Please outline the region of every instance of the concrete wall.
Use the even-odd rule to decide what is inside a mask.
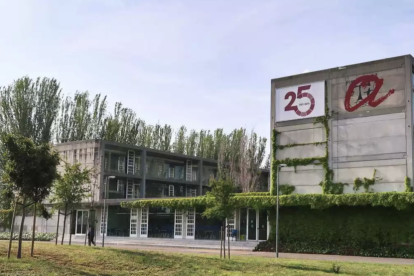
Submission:
[[[413,178],[412,153],[413,149],[412,128],[412,68],[412,56],[405,56],[395,58],[338,68],[272,80],[272,119],[271,128],[275,127],[279,133],[277,144],[281,145],[292,144],[322,142],[326,140],[324,127],[320,124],[313,125],[313,119],[306,119],[284,122],[275,124],[274,116],[275,112],[275,88],[309,83],[309,82],[325,80],[329,109],[333,111],[332,118],[329,122],[330,133],[328,142],[330,167],[334,172],[334,182],[350,183],[345,188],[344,193],[353,192],[352,187],[355,178],[362,177],[372,178],[374,169],[378,170],[376,175],[382,179],[373,186],[373,190],[378,192],[393,191],[404,191],[404,180],[406,176]],[[350,112],[345,109],[345,95],[353,80],[363,75],[375,74],[378,78],[383,79],[383,84],[375,99],[379,98],[387,94],[390,89],[394,89],[394,93],[378,105],[374,107],[366,104],[354,111]],[[320,182],[324,180],[324,171],[322,166],[311,165],[309,166],[299,166],[295,173],[293,168],[281,168],[280,177],[280,184],[290,184],[296,186],[295,193],[321,193]],[[276,159],[316,157],[325,157],[325,144],[316,146],[309,145],[286,148],[277,150]],[[350,101],[352,106],[356,104],[359,94],[355,92]],[[374,83],[370,83],[370,87],[375,87]]]

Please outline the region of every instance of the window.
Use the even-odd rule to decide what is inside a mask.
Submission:
[[[94,161],[96,162],[98,160],[99,156],[99,149],[100,148],[96,147],[94,149]]]
[[[170,197],[174,197],[174,185],[169,185],[169,195]]]
[[[122,193],[124,192],[124,181],[122,180],[118,180],[117,183],[117,192]]]

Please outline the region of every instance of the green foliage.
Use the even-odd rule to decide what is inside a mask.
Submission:
[[[53,183],[58,176],[57,167],[59,163],[60,159],[59,155],[56,151],[52,150],[49,144],[44,143],[37,146],[31,139],[15,134],[2,134],[1,138],[4,148],[3,160],[5,160],[2,177],[2,182],[8,185],[12,191],[25,199],[35,202],[40,202],[48,196],[51,190]]]
[[[91,181],[90,178],[91,170],[87,168],[82,169],[81,164],[77,163],[73,165],[65,162],[65,169],[64,173],[56,182],[53,188],[53,195],[51,198],[51,203],[55,203],[55,208],[63,208],[74,204],[81,203],[83,199],[89,196],[90,188],[87,184]]]
[[[212,201],[212,205],[208,206],[204,212],[203,211],[203,216],[209,219],[217,219],[222,221],[228,218],[233,216],[234,212],[234,208],[230,201],[231,195],[234,191],[235,187],[233,183],[230,179],[221,179],[217,180],[211,179],[209,185],[211,187],[211,191],[208,192],[207,195]]]
[[[233,196],[269,196],[271,195],[270,192],[244,192],[242,193],[235,193],[231,195]]]
[[[411,181],[409,177],[405,177],[405,192],[413,192],[413,187],[411,185]]]
[[[323,194],[342,194],[344,189],[344,185],[345,186],[349,185],[346,183],[335,183],[331,181],[323,181],[319,184],[322,188]]]
[[[364,177],[363,179],[359,178],[359,177],[354,180],[354,185],[353,189],[355,192],[359,190],[361,186],[362,187],[363,187],[365,192],[367,193],[369,192],[373,192],[372,188],[370,189],[371,186],[375,185],[376,180],[381,180],[381,178],[376,177],[376,170],[374,169],[373,177],[371,178],[366,178]]]
[[[51,141],[53,130],[53,125],[57,117],[61,96],[61,91],[60,86],[57,80],[48,78],[38,79],[34,81],[28,77],[24,77],[15,81],[13,84],[6,87],[0,88],[0,127],[2,132],[18,134],[33,140],[35,144],[43,143],[47,143]]]
[[[54,239],[56,237],[54,233],[36,233],[35,236],[35,241],[50,241]],[[0,233],[0,240],[9,240],[10,238],[10,232],[4,232]],[[23,233],[22,238],[22,240],[32,240],[32,232],[26,232],[28,233]],[[19,239],[18,238],[18,234],[16,233],[15,232],[12,239],[15,240]]]
[[[282,184],[284,185],[279,185],[279,190],[282,195],[289,195],[293,193],[295,189],[295,186],[287,184]]]
[[[326,144],[326,142],[324,141],[322,142],[305,143],[290,144],[282,145],[277,145],[276,147],[277,149],[281,149],[295,147],[300,146],[313,145],[317,146],[319,145]]]
[[[373,193],[341,194],[336,195],[326,194],[301,194],[283,195],[279,197],[280,201],[280,206],[307,206],[313,209],[324,209],[336,206],[376,206],[393,207],[400,210],[407,208],[414,203],[414,193],[392,192],[384,193]],[[134,201],[122,202],[121,207],[126,208],[159,207],[164,207],[181,209],[197,207],[210,207],[214,205],[215,201],[213,197],[209,196],[201,196],[199,197],[180,198],[168,199],[146,199]],[[242,194],[238,194],[229,198],[229,204],[233,209],[242,208],[262,209],[271,208],[275,208],[277,196],[247,196]]]
[[[337,206],[322,210],[314,210],[308,207],[285,207],[280,209],[280,252],[351,255],[385,257],[414,258],[414,219],[412,215],[414,209],[413,205],[404,210],[398,210],[394,208],[365,206],[361,205],[357,207],[345,206]],[[272,207],[269,214],[271,229],[269,241],[259,244],[256,249],[262,251],[274,251],[275,211]]]

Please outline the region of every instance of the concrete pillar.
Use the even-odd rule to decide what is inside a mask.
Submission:
[[[141,169],[140,167],[141,173],[141,177],[140,194],[140,198],[145,198],[146,186],[146,151],[144,148],[141,153]]]

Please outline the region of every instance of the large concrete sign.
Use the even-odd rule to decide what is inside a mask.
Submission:
[[[370,190],[376,192],[405,191],[405,177],[414,179],[413,166],[414,144],[413,136],[414,120],[414,58],[410,55],[335,68],[272,80],[271,128],[277,131],[276,140],[274,145],[278,146],[275,158],[282,164],[298,160],[314,160],[306,165],[298,165],[294,167],[283,167],[280,171],[280,183],[294,185],[296,193],[322,193],[322,188],[319,184],[327,181],[326,176],[333,172],[330,181],[334,183],[346,183],[343,193],[354,193],[354,185],[356,178],[373,178],[374,173],[377,178]],[[320,116],[325,116],[324,120],[306,119]],[[355,192],[364,192],[363,188]],[[325,115],[325,108],[329,113]]]
[[[311,83],[294,86],[280,88],[276,88],[275,98],[276,104],[276,111],[275,118],[276,122],[279,122],[295,120],[307,118],[312,118],[325,115],[325,81],[320,81]]]

